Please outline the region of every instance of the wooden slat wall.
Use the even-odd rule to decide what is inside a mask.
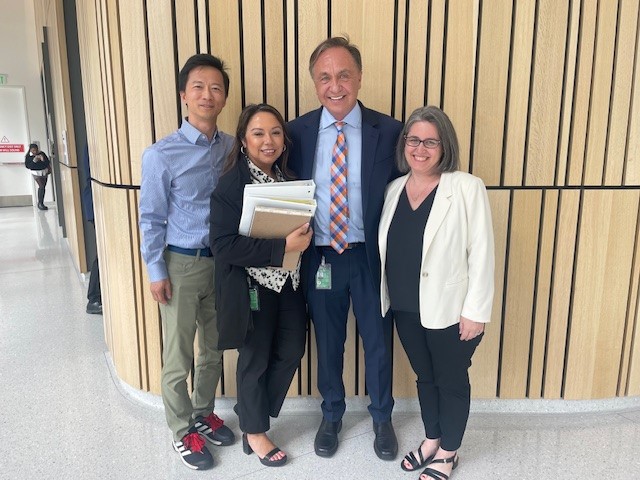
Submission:
[[[347,33],[362,51],[364,68],[361,98],[364,104],[404,120],[414,108],[426,104],[441,105],[454,121],[460,140],[462,168],[481,177],[489,189],[496,243],[496,289],[492,321],[470,369],[476,398],[599,398],[640,394],[640,232],[640,109],[639,0],[388,0],[330,1],[312,0],[164,0],[144,1],[95,0],[77,3],[86,112],[93,174],[102,184],[94,189],[103,280],[106,338],[120,377],[137,388],[159,393],[162,337],[157,305],[150,298],[145,268],[140,259],[137,210],[141,152],[146,146],[177,128],[184,112],[176,92],[177,72],[186,59],[195,52],[211,52],[226,60],[232,84],[219,127],[233,134],[238,113],[247,103],[268,101],[290,119],[318,107],[318,102],[308,71],[308,57],[317,43],[331,34]],[[348,395],[365,395],[363,353],[351,315],[345,352],[345,385]],[[308,348],[289,395],[317,395],[314,338],[310,327]],[[399,397],[415,397],[414,378],[399,341],[394,338],[394,394]],[[236,352],[225,352],[223,395],[235,395]]]

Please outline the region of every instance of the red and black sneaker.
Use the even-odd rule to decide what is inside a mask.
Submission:
[[[199,433],[192,428],[180,441],[173,441],[173,449],[180,454],[182,462],[189,468],[196,470],[205,470],[211,468],[214,464],[211,454],[205,445],[205,440]]]
[[[227,446],[233,444],[235,440],[235,436],[231,429],[224,425],[223,420],[219,418],[214,412],[205,417],[201,416],[196,417],[195,428],[198,432],[214,445],[223,446]]]

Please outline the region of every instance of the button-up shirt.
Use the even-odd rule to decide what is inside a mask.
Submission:
[[[315,245],[330,245],[330,210],[331,197],[330,193],[331,179],[332,151],[337,138],[336,120],[324,107],[321,114],[314,162],[313,177],[316,184],[316,194],[317,208],[314,220],[314,231]],[[364,229],[361,175],[362,155],[362,113],[358,103],[345,117],[343,129],[347,145],[347,191],[349,213],[347,239],[348,243],[361,242],[365,240]]]
[[[139,210],[139,226],[142,234],[141,251],[143,259],[147,266],[149,277],[152,282],[168,278],[163,252],[167,244],[184,248],[195,249],[210,247],[209,235],[210,221],[210,198],[221,174],[224,162],[233,144],[233,137],[220,131],[216,132],[211,141],[185,119],[179,130],[160,140],[146,149],[142,158],[142,175]]]

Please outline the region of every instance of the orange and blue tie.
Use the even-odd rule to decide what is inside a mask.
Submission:
[[[337,253],[342,253],[347,247],[348,218],[349,216],[347,190],[347,148],[345,136],[343,130],[345,122],[339,121],[335,123],[338,134],[332,152],[330,201],[330,227],[331,245]]]

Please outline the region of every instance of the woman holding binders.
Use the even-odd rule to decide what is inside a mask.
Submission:
[[[258,239],[240,235],[238,231],[242,209],[244,185],[255,183],[283,182],[293,178],[286,166],[290,141],[285,132],[284,121],[278,110],[268,104],[248,105],[240,114],[234,147],[229,156],[222,176],[211,198],[211,229],[210,236],[215,257],[216,308],[218,316],[219,349],[238,348],[237,381],[238,402],[235,409],[239,416],[240,428],[243,432],[243,449],[246,454],[256,452],[262,464],[269,466],[280,466],[286,463],[287,455],[276,446],[267,435],[270,425],[270,417],[277,417],[300,360],[304,353],[306,330],[306,308],[300,286],[299,263],[293,271],[281,268],[285,252],[303,252],[309,245],[312,233],[307,222],[283,239]]]

